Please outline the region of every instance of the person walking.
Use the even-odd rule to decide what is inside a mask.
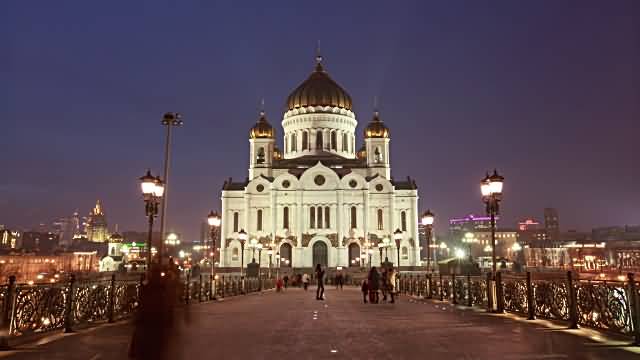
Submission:
[[[379,296],[378,292],[380,284],[380,276],[375,266],[373,266],[370,271],[368,277],[368,284],[370,300],[371,303],[379,303]]]
[[[362,281],[361,289],[363,296],[363,301],[366,305],[369,290],[367,278]]]
[[[309,280],[310,282],[309,275],[306,273],[302,275],[302,281],[304,290],[306,291],[308,290]]]
[[[340,271],[337,275],[337,281],[336,288],[342,290],[343,290],[344,280],[344,275]]]
[[[316,276],[317,280],[317,284],[316,299],[319,300],[324,300],[324,281],[325,271],[322,269],[321,264],[317,264],[315,271]]]
[[[395,289],[396,279],[396,275],[395,271],[391,268],[388,272],[387,276],[388,282],[387,286],[390,297],[390,303],[395,303],[395,295],[396,287]]]
[[[387,301],[388,285],[388,272],[387,268],[383,268],[381,274],[381,287],[382,297],[383,295],[382,301],[385,302]]]
[[[287,289],[288,285],[289,279],[288,275],[286,275],[283,277],[284,285],[284,289]]]

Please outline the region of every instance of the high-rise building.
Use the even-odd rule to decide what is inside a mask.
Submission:
[[[553,208],[544,208],[544,221],[545,229],[549,241],[554,242],[559,241],[560,228],[559,227],[559,219],[557,209]]]
[[[518,240],[521,245],[527,245],[531,247],[540,247],[542,248],[551,246],[548,242],[548,236],[546,230],[542,224],[536,220],[532,218],[528,218],[523,220],[518,223],[517,236],[518,234]]]
[[[90,213],[87,223],[86,229],[88,241],[97,242],[106,242],[109,237],[107,226],[106,217],[102,209],[101,203],[99,199],[95,206]]]

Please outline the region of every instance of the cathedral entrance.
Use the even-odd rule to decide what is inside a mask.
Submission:
[[[287,243],[283,243],[280,248],[280,255],[279,253],[280,259],[279,258],[280,263],[280,267],[288,267],[292,265],[292,247],[291,245]]]
[[[359,245],[355,243],[351,243],[348,248],[349,256],[349,266],[355,267],[360,265],[360,249]]]
[[[314,243],[312,250],[313,265],[314,267],[318,264],[320,264],[324,267],[327,267],[328,263],[328,252],[327,245],[322,241],[318,241]]]

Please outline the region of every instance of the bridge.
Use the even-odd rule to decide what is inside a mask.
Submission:
[[[235,278],[219,279],[213,292],[207,276],[193,280],[185,287],[166,340],[153,343],[164,359],[214,358],[279,359],[403,359],[426,358],[457,359],[638,359],[640,347],[633,345],[635,314],[630,312],[628,320],[618,307],[621,294],[615,294],[616,284],[578,283],[573,287],[584,299],[587,286],[602,297],[604,289],[614,289],[613,295],[604,297],[607,308],[592,307],[588,315],[583,314],[586,304],[578,306],[578,329],[573,329],[571,305],[562,298],[562,284],[529,276],[515,279],[503,278],[497,294],[500,311],[487,308],[490,301],[482,294],[487,278],[432,276],[412,274],[399,277],[401,293],[396,303],[364,304],[359,288],[354,286],[338,290],[328,285],[325,301],[316,300],[313,286],[309,291],[292,287],[280,292],[272,290],[273,282],[267,278],[261,281]],[[85,284],[79,282],[72,287],[75,300],[68,297],[69,287],[23,287],[14,284],[12,319],[8,328],[10,348],[0,353],[0,359],[126,359],[135,323],[126,317],[135,310],[140,285],[133,280],[114,280],[101,283]],[[527,287],[538,293],[536,309],[531,317],[527,306]],[[545,285],[555,295],[557,304],[546,302],[543,295]],[[60,320],[44,314],[59,308]],[[553,307],[548,314],[556,312],[561,318],[545,315],[545,306]],[[67,306],[56,306],[55,297]],[[603,311],[602,316],[592,314],[597,311]]]

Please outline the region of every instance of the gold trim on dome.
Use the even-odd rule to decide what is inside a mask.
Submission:
[[[264,138],[275,139],[275,131],[273,127],[269,123],[266,118],[264,111],[260,111],[260,117],[255,125],[251,128],[250,133],[250,138],[253,139],[260,138]]]
[[[365,138],[389,138],[390,134],[389,130],[379,117],[379,113],[376,111],[372,120],[367,126],[364,131]]]
[[[319,60],[316,65],[315,69],[308,78],[293,91],[287,99],[287,109],[292,110],[303,107],[314,106],[326,106],[343,108],[347,110],[352,110],[352,100],[349,94],[329,76]]]

